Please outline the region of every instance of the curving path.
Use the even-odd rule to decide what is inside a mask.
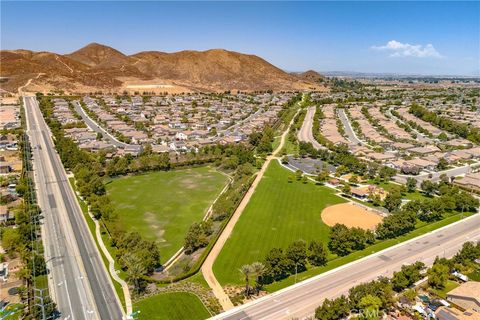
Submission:
[[[31,84],[33,80],[37,79],[42,75],[44,75],[44,73],[38,73],[36,77],[28,79],[28,80],[25,85],[22,86],[17,89],[19,96],[26,95],[27,92],[24,92],[24,88],[25,89]]]
[[[261,169],[257,174],[252,184],[227,224],[204,262],[201,269],[205,279],[224,310],[232,309],[234,306],[213,273],[213,265],[215,261],[233,230],[243,211],[250,200],[271,161],[278,158],[277,154],[283,147],[291,125],[292,125],[296,115],[292,119],[287,128],[282,134],[279,146],[267,158]],[[298,115],[299,109],[296,114]]]

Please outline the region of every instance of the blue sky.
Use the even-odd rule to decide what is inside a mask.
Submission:
[[[298,71],[310,69],[321,71],[343,71],[470,75],[480,73],[480,12],[480,2],[263,2],[29,2],[9,2],[1,1],[1,49],[23,48],[38,51],[42,50],[63,53],[71,52],[91,42],[97,42],[111,46],[127,54],[148,50],[156,50],[170,52],[189,49],[200,50],[219,48],[255,54],[288,71]]]

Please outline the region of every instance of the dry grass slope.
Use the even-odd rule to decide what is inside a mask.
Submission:
[[[96,91],[100,89],[121,91],[125,88],[124,82],[132,83],[149,81],[153,84],[165,83],[192,90],[211,91],[240,90],[248,91],[259,90],[302,90],[321,89],[312,79],[287,73],[255,55],[250,55],[219,49],[203,51],[183,51],[170,53],[147,51],[128,56],[113,48],[96,43],[92,43],[72,53],[64,55],[47,52],[36,52],[25,50],[1,51],[1,66],[0,75],[9,79],[2,84],[2,89],[13,92],[28,79],[39,73],[45,74],[34,81],[34,85],[51,89],[82,92]]]

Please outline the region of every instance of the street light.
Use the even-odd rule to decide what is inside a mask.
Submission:
[[[298,262],[295,262],[295,285],[297,283],[297,279],[298,267]]]

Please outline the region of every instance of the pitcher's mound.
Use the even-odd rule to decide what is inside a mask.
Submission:
[[[358,227],[364,229],[374,229],[382,221],[383,217],[373,212],[367,210],[359,206],[349,203],[345,203],[343,204],[339,204],[327,207],[322,211],[321,216],[323,222],[329,226],[333,226],[338,223],[343,224],[350,228],[353,227]]]

